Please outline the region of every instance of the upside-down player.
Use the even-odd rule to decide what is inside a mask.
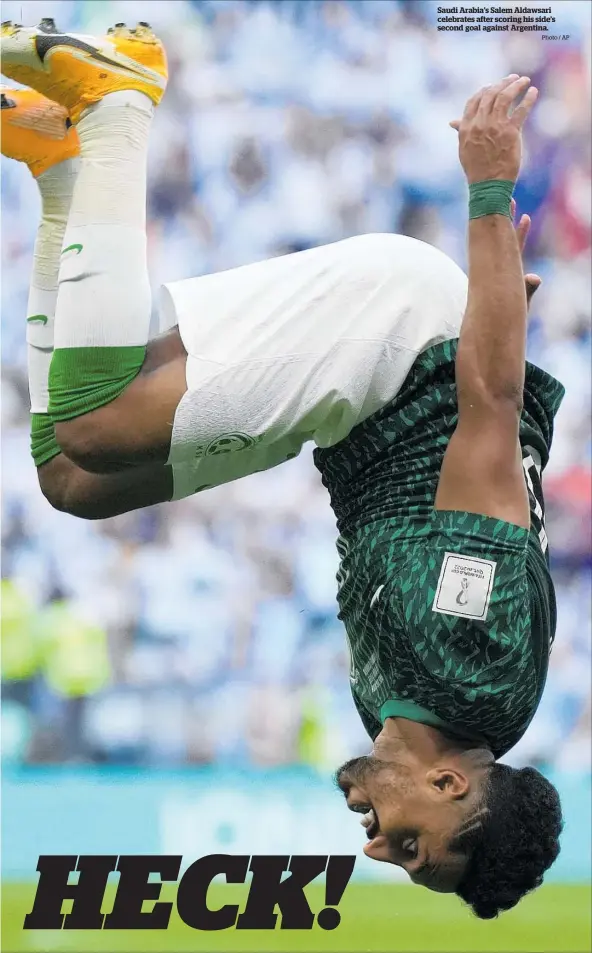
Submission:
[[[49,19],[35,29],[3,25],[3,73],[32,90],[3,90],[1,151],[28,164],[41,190],[43,216],[36,247],[27,321],[32,419],[32,451],[42,490],[56,508],[91,520],[184,496],[280,463],[314,440],[315,456],[338,520],[341,562],[338,600],[350,647],[352,696],[374,744],[373,754],[345,764],[336,775],[350,808],[365,813],[368,857],[401,865],[418,884],[460,894],[482,918],[494,916],[539,884],[560,849],[561,811],[556,789],[533,769],[514,770],[497,762],[523,735],[541,699],[555,627],[555,606],[544,526],[540,474],[547,461],[562,386],[525,360],[527,300],[520,251],[530,223],[524,217],[514,230],[510,199],[521,161],[521,128],[537,96],[527,77],[512,75],[472,96],[459,123],[460,158],[470,186],[469,283],[454,262],[426,244],[398,236],[368,235],[165,287],[162,314],[169,333],[148,343],[151,303],[146,260],[146,159],[151,116],[167,85],[164,49],[145,23],[130,31],[121,24],[101,39],[60,34]]]

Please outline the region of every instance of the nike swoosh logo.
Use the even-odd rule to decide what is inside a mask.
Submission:
[[[39,323],[45,325],[48,323],[48,316],[39,314],[41,315],[35,315],[27,318],[27,323]]]
[[[36,51],[42,63],[49,51],[58,46],[69,46],[89,54],[96,61],[112,66],[118,67],[119,69],[124,68],[137,75],[144,76],[144,73],[120,61],[108,58],[93,46],[75,37],[65,34],[38,34],[35,38]]]
[[[70,251],[76,250],[76,253],[79,255],[83,248],[83,244],[72,244],[63,250],[61,253],[63,255]]]
[[[384,584],[379,586],[375,592],[371,600],[370,605],[371,610],[377,602],[383,589],[385,588]]]

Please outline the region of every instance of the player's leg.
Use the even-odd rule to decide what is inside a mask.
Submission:
[[[103,518],[170,499],[172,492],[172,475],[169,466],[143,467],[112,475],[91,474],[79,468],[63,454],[56,440],[53,421],[48,413],[48,380],[54,342],[54,327],[60,259],[74,185],[79,167],[79,144],[76,132],[69,122],[66,110],[32,90],[1,88],[2,153],[9,158],[26,163],[40,191],[42,215],[34,250],[33,265],[27,311],[27,338],[29,385],[31,405],[31,449],[43,493],[55,508],[89,519]],[[145,367],[151,371],[179,354],[178,334],[170,333],[154,341],[148,351]]]
[[[54,330],[60,257],[74,186],[79,168],[79,146],[78,137],[68,118],[66,110],[30,89],[12,89],[2,86],[1,102],[2,154],[27,165],[36,182],[40,193],[42,214],[34,249],[33,264],[27,308],[27,348],[31,413],[31,449],[37,467],[46,462],[61,451],[55,440],[54,425],[48,413],[49,394],[48,387],[49,369],[54,347]]]
[[[152,462],[166,462],[175,409],[186,388],[183,356],[142,374],[146,357],[151,305],[146,256],[146,171],[148,139],[154,103],[159,102],[166,84],[166,62],[162,46],[145,24],[132,31],[120,28],[101,41],[57,33],[52,21],[43,21],[39,29],[2,27],[3,72],[20,82],[27,82],[68,109],[77,126],[81,147],[80,169],[74,190],[61,260],[55,327],[55,347],[50,370],[50,411],[60,446],[69,457],[87,468],[99,472]]]

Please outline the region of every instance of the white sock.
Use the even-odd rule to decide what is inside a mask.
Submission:
[[[54,322],[58,290],[58,277],[62,244],[67,225],[73,191],[80,164],[79,158],[71,158],[53,166],[36,179],[40,191],[42,203],[42,216],[35,244],[30,288],[27,309],[27,345],[31,413],[46,414],[48,405],[48,377],[54,342]]]
[[[61,259],[55,329],[55,348],[51,364],[49,412],[55,422],[68,420],[90,412],[116,399],[141,371],[150,330],[151,296],[147,265],[146,202],[148,140],[153,107],[149,98],[136,91],[112,93],[85,112],[77,127],[81,145],[81,166],[74,191]]]
[[[149,334],[151,303],[146,250],[146,187],[148,139],[153,108],[150,99],[137,91],[124,91],[111,94],[85,112],[77,127],[81,145],[81,166],[73,196],[59,277],[60,282],[55,337],[55,348],[112,347],[146,345]]]

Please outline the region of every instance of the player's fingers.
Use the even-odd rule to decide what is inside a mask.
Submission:
[[[462,121],[467,121],[473,119],[476,115],[484,99],[487,103],[489,109],[495,98],[495,96],[518,78],[518,74],[510,74],[499,83],[494,85],[483,87],[479,90],[467,101],[463,114]],[[455,120],[449,124],[458,131],[461,123],[461,120]]]
[[[460,128],[461,120],[454,120],[449,122],[450,127],[458,132]]]
[[[500,84],[493,84],[483,88],[475,115],[481,117],[490,113],[494,102],[499,91],[501,91],[502,85]]]
[[[532,274],[525,275],[525,283],[527,302],[529,306],[533,296],[543,282],[539,275]]]
[[[505,118],[508,114],[510,108],[517,98],[524,94],[528,88],[530,83],[529,77],[522,76],[513,81],[497,94],[493,108],[493,114],[498,118]]]
[[[478,110],[482,98],[488,87],[484,87],[472,96],[466,103],[463,115],[463,121],[468,121],[474,118]]]
[[[527,240],[531,225],[531,218],[527,215],[522,215],[516,229],[518,241],[521,253],[523,253]]]
[[[483,90],[477,113],[484,116],[491,112],[498,96],[501,93],[519,78],[518,74],[510,74],[498,83],[492,85],[487,87]]]
[[[521,128],[537,100],[538,96],[538,88],[530,86],[528,89],[524,97],[517,107],[514,110],[511,117],[511,121],[517,128]]]

